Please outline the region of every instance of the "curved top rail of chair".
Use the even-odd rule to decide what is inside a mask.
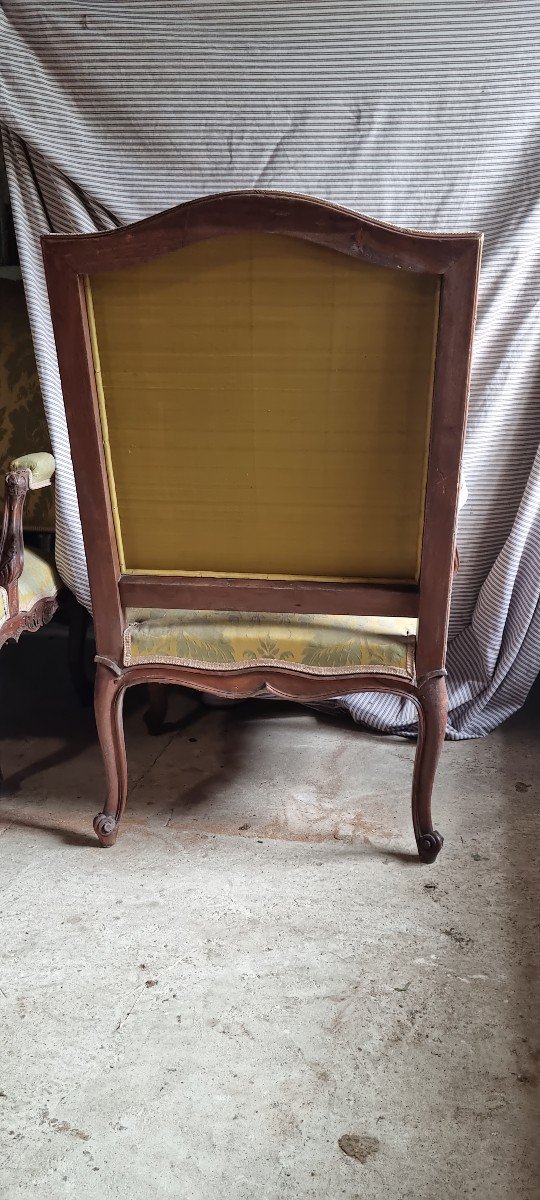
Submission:
[[[484,235],[473,232],[442,234],[405,229],[364,216],[346,208],[298,194],[256,190],[220,193],[192,200],[125,226],[90,234],[44,235],[41,240],[45,259],[52,244],[56,260],[61,256],[65,264],[81,274],[139,264],[198,241],[249,230],[274,233],[311,240],[372,264],[416,272],[445,273],[457,260],[469,254],[477,258]]]

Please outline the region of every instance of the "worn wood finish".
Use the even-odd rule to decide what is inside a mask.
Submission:
[[[75,475],[85,548],[89,571],[96,642],[102,652],[117,659],[122,653],[123,616],[118,587],[120,572],[107,480],[85,302],[83,279],[74,271],[66,270],[61,258],[56,255],[52,238],[52,247],[44,250],[49,290]]]
[[[244,611],[249,612],[282,612],[338,615],[379,616],[418,616],[419,592],[413,588],[400,589],[383,586],[378,587],[349,583],[335,584],[324,582],[299,583],[287,580],[266,580],[243,578],[216,579],[191,576],[174,578],[151,576],[122,575],[119,584],[121,602],[125,608],[165,608]]]
[[[319,677],[297,671],[293,673],[279,668],[247,668],[233,672],[216,672],[157,664],[137,666],[121,669],[100,659],[98,663],[95,695],[96,717],[107,777],[107,797],[105,805],[94,821],[94,828],[103,847],[114,844],[127,797],[127,768],[121,712],[126,688],[144,683],[151,685],[151,708],[156,719],[156,733],[164,716],[166,704],[165,687],[158,688],[162,696],[156,696],[156,685],[170,684],[207,692],[215,696],[233,699],[245,699],[267,695],[294,702],[308,704],[314,700],[328,700],[351,692],[351,675]],[[429,679],[420,687],[397,676],[374,673],[352,678],[355,688],[360,680],[363,690],[398,694],[411,700],[419,712],[419,734],[415,760],[412,805],[413,825],[419,856],[424,863],[433,862],[442,846],[443,838],[432,826],[431,799],[436,767],[444,736],[447,706],[444,674]]]
[[[7,619],[0,628],[0,648],[7,642],[12,640],[17,642],[22,634],[26,632],[35,632],[52,619],[60,604],[62,593],[59,593],[56,597],[39,599],[27,612],[18,612]]]
[[[481,246],[481,238],[471,239],[461,255],[448,266],[442,277],[429,457],[420,580],[419,631],[416,659],[417,672],[419,676],[438,669],[444,664],[455,553],[455,533],[462,452],[465,433],[470,370]]]
[[[0,626],[0,649],[9,641],[17,642],[24,632],[34,632],[51,620],[59,604],[59,596],[40,599],[27,611],[19,612],[18,584],[24,565],[23,513],[24,502],[29,489],[30,474],[28,470],[9,472],[5,479],[5,496],[0,543],[0,586],[6,590],[9,615]]]
[[[416,691],[415,700],[418,712],[418,738],[414,769],[412,799],[412,819],[419,855],[423,862],[430,863],[434,861],[443,845],[443,837],[432,828],[431,815],[431,796],[436,769],[445,735],[448,706],[448,701],[445,676],[437,675],[427,679]]]
[[[23,509],[30,483],[30,470],[10,471],[5,478],[5,495],[2,534],[0,545],[0,587],[6,589],[10,615],[15,616],[19,610],[18,581],[22,573],[24,561]]]
[[[96,713],[108,780],[107,802],[94,827],[103,846],[114,842],[126,797],[126,766],[121,717],[124,690],[137,682],[181,684],[222,696],[243,697],[270,693],[287,699],[308,702],[360,690],[393,692],[411,698],[419,711],[419,734],[413,788],[413,825],[421,859],[432,862],[443,842],[431,825],[431,792],[446,719],[444,670],[460,466],[466,414],[470,360],[482,237],[476,234],[444,235],[404,231],[307,197],[256,191],[223,194],[190,202],[127,227],[101,234],[45,237],[42,242],[89,572],[96,632],[98,671]],[[361,261],[403,271],[434,273],[440,278],[441,291],[419,588],[288,581],[121,575],[106,472],[84,292],[84,277],[116,268],[138,265],[201,240],[248,231],[269,232],[310,240]],[[191,670],[161,664],[123,668],[123,635],[126,607],[189,607],[254,611],[419,616],[415,679],[411,683],[398,676],[367,674],[328,677],[255,667],[232,673]]]
[[[6,590],[8,604],[9,616],[0,627],[0,648],[9,640],[18,641],[23,632],[34,632],[51,619],[58,607],[59,597],[44,598],[37,601],[29,611],[19,612],[18,584],[24,567],[24,543],[23,520],[24,503],[30,487],[30,471],[26,469],[10,471],[5,478],[5,492],[2,531],[0,542],[0,586]]]
[[[23,521],[24,505],[30,486],[30,471],[26,469],[11,470],[5,478],[5,494],[2,531],[0,542],[0,586],[6,590],[10,615],[0,627],[0,648],[9,641],[18,641],[23,632],[35,632],[50,621],[59,607],[65,607],[69,624],[69,666],[74,687],[82,702],[88,703],[92,690],[84,671],[83,647],[89,616],[67,588],[61,586],[56,596],[43,598],[37,601],[30,610],[21,612],[19,605],[19,581],[23,571],[25,550]]]
[[[127,766],[122,715],[125,686],[122,679],[112,673],[103,664],[98,663],[96,674],[95,693],[95,713],[107,780],[107,798],[104,810],[94,818],[94,828],[101,844],[105,846],[114,844],[127,797]]]

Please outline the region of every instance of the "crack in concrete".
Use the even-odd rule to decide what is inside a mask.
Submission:
[[[176,730],[161,748],[158,753],[152,761],[143,771],[139,777],[131,786],[130,793],[133,794],[151,771],[163,755],[168,749],[176,737]]]
[[[177,725],[166,742],[160,749],[155,757],[149,765],[145,767],[138,779],[130,786],[130,795],[132,795],[168,749],[178,734],[184,731],[186,727],[207,714],[207,710],[204,705],[198,704],[194,709],[189,712]]]
[[[122,1029],[133,1012],[140,997],[146,989],[146,981],[138,990],[135,996],[135,998],[131,1007],[127,1012],[124,1018],[120,1019],[114,1031],[118,1032]]]

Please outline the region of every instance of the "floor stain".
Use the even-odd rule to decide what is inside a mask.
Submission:
[[[472,944],[472,939],[453,927],[450,927],[442,930],[442,933],[453,941],[462,948],[464,948]]]
[[[90,1140],[91,1135],[75,1127],[73,1127],[66,1121],[59,1122],[56,1118],[49,1118],[48,1122],[55,1132],[60,1133],[67,1133],[81,1140],[86,1141]]]
[[[352,1134],[344,1134],[338,1140],[338,1144],[341,1150],[349,1157],[354,1158],[361,1163],[365,1164],[369,1156],[378,1152],[380,1148],[380,1144],[379,1139],[369,1136],[360,1136]]]

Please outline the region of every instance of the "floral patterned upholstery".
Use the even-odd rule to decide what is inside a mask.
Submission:
[[[5,476],[9,469],[11,460],[33,446],[48,450],[50,443],[37,371],[22,281],[0,278],[0,476]],[[53,531],[55,526],[54,515],[54,488],[42,488],[27,494],[24,511],[24,526],[26,530]]]
[[[169,610],[127,609],[128,626],[124,636],[124,665],[159,662],[194,667],[233,670],[256,665],[273,665],[316,674],[349,673],[373,670],[396,673],[413,679],[416,621],[408,618],[365,617]]]
[[[55,597],[61,586],[61,582],[53,563],[47,556],[28,547],[25,547],[24,562],[24,568],[18,584],[19,600],[19,611],[28,612],[38,600]],[[9,615],[6,590],[0,587],[0,626],[6,621]]]

